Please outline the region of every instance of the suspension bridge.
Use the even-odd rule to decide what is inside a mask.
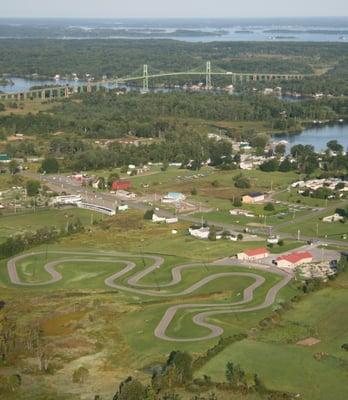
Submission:
[[[161,78],[182,76],[205,77],[205,89],[210,91],[213,87],[212,80],[212,76],[223,76],[230,79],[231,84],[244,83],[252,81],[267,82],[278,81],[301,80],[306,77],[312,75],[296,74],[262,73],[239,73],[217,69],[212,69],[211,62],[207,61],[204,70],[200,68],[188,71],[174,72],[163,72],[149,73],[148,65],[144,64],[142,70],[134,75],[121,78],[115,78],[96,82],[89,81],[74,85],[53,86],[38,88],[26,91],[10,93],[0,93],[0,99],[7,100],[15,100],[34,99],[42,100],[54,98],[68,97],[75,93],[88,93],[97,92],[101,90],[105,91],[109,91],[131,82],[142,82],[142,92],[145,93],[149,91],[149,81]]]

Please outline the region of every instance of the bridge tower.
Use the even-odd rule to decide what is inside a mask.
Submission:
[[[209,61],[207,61],[206,66],[206,90],[208,90],[212,89],[211,72],[211,62]]]
[[[143,66],[143,92],[147,93],[149,89],[149,85],[148,70],[148,66],[149,65],[145,64]]]

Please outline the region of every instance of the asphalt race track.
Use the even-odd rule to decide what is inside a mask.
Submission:
[[[124,264],[124,268],[104,280],[106,286],[122,291],[145,296],[170,298],[183,296],[191,294],[210,282],[222,278],[232,279],[237,276],[250,278],[255,281],[244,289],[240,301],[232,303],[215,303],[211,304],[193,303],[185,303],[168,307],[154,331],[155,336],[164,340],[176,342],[190,342],[210,339],[220,336],[223,332],[222,328],[207,321],[209,318],[225,314],[250,312],[259,310],[269,307],[275,302],[278,292],[291,281],[293,275],[277,268],[253,263],[246,264],[234,259],[226,260],[220,265],[219,261],[203,265],[216,268],[218,272],[203,278],[180,292],[172,292],[165,289],[173,287],[182,281],[182,270],[202,267],[203,263],[188,264],[171,267],[171,281],[165,284],[149,285],[141,283],[142,279],[162,266],[165,260],[160,256],[145,254],[131,254],[118,252],[106,253],[68,252],[51,251],[46,254],[55,254],[60,257],[56,260],[47,262],[44,266],[45,271],[52,277],[47,281],[35,283],[22,282],[17,272],[17,263],[31,256],[43,255],[47,252],[35,252],[27,253],[11,258],[7,264],[7,268],[10,280],[14,285],[29,286],[40,286],[53,284],[64,278],[55,268],[59,265],[70,262],[82,262],[115,263]],[[197,313],[191,318],[194,324],[208,329],[210,333],[206,336],[181,338],[170,337],[166,333],[178,310],[202,308],[202,312]],[[257,270],[269,272],[276,274],[282,278],[279,282],[269,289],[262,303],[248,307],[246,306],[254,299],[254,291],[265,283],[265,278],[257,273]],[[127,279],[126,286],[119,282],[120,278],[129,273],[136,268],[136,264],[128,259],[139,258],[152,260],[152,264]],[[245,268],[247,272],[223,272],[224,267],[241,266]],[[252,266],[253,272],[249,271]]]

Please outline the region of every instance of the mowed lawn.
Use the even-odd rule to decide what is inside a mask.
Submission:
[[[293,172],[282,173],[278,172],[267,173],[259,170],[243,171],[239,170],[223,171],[210,167],[204,167],[198,171],[193,171],[176,167],[169,167],[163,172],[159,166],[152,166],[149,171],[143,174],[135,176],[130,176],[120,173],[120,169],[113,170],[121,175],[120,177],[131,181],[133,191],[143,194],[163,194],[169,191],[180,191],[189,195],[193,188],[197,189],[199,195],[206,197],[214,197],[218,199],[228,199],[245,192],[259,190],[264,191],[285,189],[293,182],[298,180],[298,175]],[[235,188],[233,178],[242,173],[250,180],[252,189],[246,189],[242,190]],[[95,175],[107,177],[111,171],[100,170],[102,171],[94,171]]]
[[[311,400],[335,400],[347,398],[348,352],[341,349],[341,345],[347,342],[348,322],[348,316],[347,312],[348,302],[347,292],[348,288],[348,271],[336,280],[330,283],[329,287],[309,295],[291,310],[286,312],[279,326],[260,332],[255,336],[254,340],[249,339],[232,345],[210,361],[199,371],[198,375],[206,374],[217,380],[224,380],[224,367],[228,361],[240,363],[242,367],[248,371],[257,373],[268,387],[302,394],[300,398]],[[305,347],[295,344],[300,340],[313,336],[321,342],[311,347]]]
[[[335,211],[329,212],[331,213],[326,212],[314,218],[307,218],[302,220],[291,222],[287,225],[282,226],[281,229],[284,232],[293,234],[297,235],[298,230],[300,230],[301,235],[312,237],[319,237],[331,239],[342,239],[343,234],[348,236],[348,224],[339,222],[322,222],[322,217],[332,215]],[[344,241],[348,243],[348,239]]]
[[[0,242],[10,236],[26,232],[32,232],[40,228],[48,226],[64,227],[69,221],[75,218],[79,218],[84,225],[90,224],[92,220],[96,221],[103,218],[101,214],[94,213],[86,210],[74,208],[70,208],[68,209],[62,209],[38,210],[35,212],[31,211],[23,213],[17,213],[0,215]]]

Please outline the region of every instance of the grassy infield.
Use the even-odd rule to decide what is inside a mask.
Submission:
[[[58,267],[65,278],[60,282],[48,287],[20,289],[21,297],[18,301],[18,313],[25,301],[34,301],[35,312],[27,315],[26,319],[39,318],[42,322],[45,334],[55,343],[68,335],[94,337],[108,349],[106,359],[112,371],[118,370],[116,379],[120,379],[130,373],[145,378],[139,369],[157,361],[162,361],[173,348],[185,349],[195,353],[204,351],[217,340],[186,344],[175,344],[153,339],[153,330],[167,307],[182,301],[209,302],[228,302],[235,301],[239,292],[251,282],[246,278],[214,281],[190,296],[164,300],[113,292],[105,288],[103,280],[121,267],[120,263],[100,265],[96,262],[86,264],[71,262]],[[224,380],[224,367],[227,361],[239,362],[246,370],[259,373],[268,387],[302,393],[303,399],[318,400],[343,399],[345,395],[348,357],[339,346],[348,340],[344,335],[348,328],[346,291],[348,287],[347,272],[326,289],[310,295],[285,314],[279,325],[265,331],[255,331],[248,340],[232,345],[205,365],[198,375],[205,373],[218,380]],[[169,280],[169,268],[180,263],[198,261],[203,262],[232,254],[245,247],[258,247],[261,243],[248,244],[219,241],[214,243],[194,240],[185,235],[186,224],[178,224],[179,235],[171,235],[171,227],[139,223],[139,214],[131,213],[126,216],[116,218],[114,223],[105,223],[104,229],[92,227],[92,231],[63,241],[59,244],[47,246],[47,250],[122,250],[137,253],[144,252],[165,254],[166,261],[163,267],[147,280],[149,284]],[[38,227],[42,224],[65,222],[64,212],[47,211],[31,216],[0,217],[0,236],[4,237],[23,228],[23,217],[25,227]],[[226,334],[245,332],[256,326],[261,319],[268,315],[270,310],[264,310],[259,312],[221,316],[216,323],[224,328]],[[46,246],[41,246],[43,255],[20,262],[19,273],[23,279],[36,281],[48,278],[42,267],[46,259]],[[192,310],[178,314],[169,330],[170,334],[180,336],[202,335],[207,332],[191,324]],[[211,268],[203,266],[201,270],[185,271],[183,282],[175,290],[186,287],[211,272]],[[8,280],[4,260],[0,265],[0,282],[5,297],[13,299],[18,289],[13,288]],[[264,297],[265,292],[278,278],[272,275],[264,273],[267,283],[256,291],[254,303],[259,303]],[[64,301],[65,294],[87,289],[90,294],[87,299],[79,298],[68,302]],[[322,342],[312,347],[301,347],[295,344],[299,340],[311,336],[319,338]],[[290,285],[281,291],[277,301],[286,300],[296,292],[294,285]],[[64,377],[72,372],[66,366],[56,384],[67,385],[71,376]],[[76,331],[76,324],[86,324],[84,318],[87,312],[91,314],[88,331]],[[89,222],[90,213],[75,209],[84,222]],[[314,358],[316,352],[323,352],[329,354],[318,361]],[[138,257],[137,268],[142,268],[149,263]],[[50,378],[45,378],[37,385],[51,385]],[[75,301],[79,311],[69,310]],[[223,178],[230,183],[230,173]],[[265,177],[260,185],[267,186]],[[103,382],[99,372],[95,377]],[[80,391],[92,389],[87,385]],[[47,253],[47,260],[55,257]],[[55,293],[59,294],[59,298],[50,296]],[[210,181],[212,177],[202,179]]]

